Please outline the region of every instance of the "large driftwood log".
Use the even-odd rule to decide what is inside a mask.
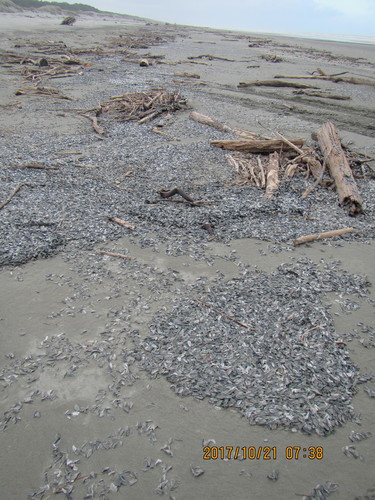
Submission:
[[[279,182],[279,155],[276,151],[269,156],[269,161],[267,167],[267,183],[266,188],[265,197],[270,198],[272,197],[274,192],[277,190]]]
[[[329,168],[331,175],[335,182],[339,199],[340,205],[348,210],[349,215],[355,215],[363,213],[362,200],[351,170],[350,166],[343,150],[341,144],[336,128],[331,122],[326,123],[318,130],[317,135],[320,148],[324,156],[324,159]]]
[[[215,141],[211,141],[211,145],[218,147],[228,150],[232,150],[245,152],[256,153],[272,153],[281,150],[288,151],[292,149],[290,145],[287,144],[282,140],[217,140]],[[298,138],[288,140],[295,146],[302,147],[305,140]]]

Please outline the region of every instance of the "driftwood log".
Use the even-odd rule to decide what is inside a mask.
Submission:
[[[218,130],[225,132],[232,133],[239,136],[249,139],[258,139],[262,138],[264,139],[268,139],[267,137],[244,130],[240,129],[234,129],[210,117],[194,111],[190,113],[190,118],[195,121],[212,127]]]
[[[318,130],[317,134],[319,145],[324,157],[324,160],[328,166],[331,175],[335,182],[339,198],[339,202],[342,207],[348,210],[349,214],[353,216],[358,214],[363,213],[362,200],[351,170],[349,163],[343,150],[341,144],[336,128],[332,123],[327,122]]]
[[[217,140],[215,141],[211,141],[211,145],[218,147],[228,150],[232,150],[245,152],[256,153],[271,153],[282,150],[287,151],[294,149],[283,140]],[[304,140],[299,138],[295,138],[289,140],[292,144],[298,147],[302,147],[304,143]]]
[[[352,232],[356,230],[352,227],[348,227],[350,228],[344,228],[337,230],[329,231],[321,233],[318,233],[312,234],[297,238],[294,242],[295,245],[298,245],[318,240],[337,236],[338,236]]]
[[[275,75],[274,79],[282,79],[286,78],[291,79],[298,79],[321,80],[326,80],[331,81],[335,83],[349,83],[359,85],[366,85],[375,87],[375,80],[371,80],[359,78],[351,77],[346,77],[331,75],[323,75]]]
[[[351,98],[350,96],[331,94],[329,92],[325,92],[318,90],[305,89],[302,89],[292,92],[297,95],[305,95],[314,97],[330,99],[337,100],[350,100]]]
[[[244,88],[254,86],[276,87],[281,88],[279,87],[284,87],[302,89],[317,89],[318,87],[306,84],[302,84],[293,82],[286,82],[278,80],[267,80],[261,81],[258,80],[250,82],[240,82],[237,87],[240,88]]]

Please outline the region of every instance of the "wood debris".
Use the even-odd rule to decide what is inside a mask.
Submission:
[[[272,197],[274,193],[277,189],[279,184],[279,153],[275,152],[269,155],[269,160],[267,166],[267,177],[265,197],[270,198]]]
[[[129,260],[133,257],[124,254],[111,252],[101,250],[97,250],[96,252],[97,254],[101,254],[109,256],[121,258],[125,259],[129,259]]]
[[[102,104],[100,110],[101,111],[115,117],[118,121],[138,120],[139,124],[155,118],[163,113],[186,109],[186,100],[181,96],[179,92],[173,92],[169,93],[162,89],[156,89],[148,92],[133,92],[111,97],[110,100]]]
[[[14,95],[20,95],[41,96],[54,97],[54,98],[70,100],[73,101],[74,99],[68,96],[62,95],[58,89],[51,87],[47,87],[40,86],[36,87],[25,87],[16,91]]]
[[[294,79],[327,80],[336,83],[347,83],[359,85],[366,85],[375,87],[375,80],[370,80],[361,78],[351,77],[346,77],[335,75],[331,75],[321,74],[319,71],[319,75],[275,75],[274,79],[285,79],[283,78]]]
[[[0,210],[4,208],[12,199],[23,186],[28,185],[29,184],[22,183],[18,185],[8,197],[5,201],[0,204]]]
[[[344,228],[336,230],[313,234],[297,238],[293,243],[296,245],[298,245],[318,240],[332,237],[339,236],[349,233],[353,232],[356,230],[352,227],[348,227],[350,228]]]
[[[173,72],[174,76],[184,77],[185,78],[189,78],[200,79],[200,75],[195,73],[181,72]]]
[[[319,129],[317,134],[320,147],[330,171],[330,173],[335,182],[340,204],[342,207],[347,209],[350,215],[355,215],[363,213],[362,200],[351,170],[349,163],[343,150],[341,144],[336,127],[332,123],[328,122]]]
[[[201,59],[206,59],[210,61],[216,60],[230,62],[236,62],[236,61],[232,59],[228,59],[223,57],[216,56],[208,54],[202,54],[204,55],[195,56],[191,56],[187,58],[188,60]]]
[[[200,113],[194,111],[189,114],[191,119],[198,122],[212,127],[220,131],[232,133],[239,136],[249,139],[270,139],[268,138],[252,132],[240,129],[234,129],[224,124],[220,123],[220,122]]]
[[[112,222],[116,223],[122,226],[132,230],[135,230],[135,225],[119,218],[110,216],[106,218]]]
[[[257,81],[245,82],[240,82],[237,87],[240,88],[244,88],[254,86],[278,87],[289,87],[301,89],[317,89],[318,87],[306,84],[301,84],[293,82],[288,82],[277,80],[255,80]]]
[[[272,54],[263,54],[265,55],[261,55],[261,58],[266,61],[269,62],[278,63],[283,61],[284,60],[282,57]]]
[[[315,97],[328,99],[337,100],[349,100],[352,98],[349,96],[334,94],[333,94],[319,90],[305,89],[301,89],[293,92],[294,94],[299,95],[306,95],[310,97]]]
[[[282,177],[290,178],[298,171],[305,171],[306,178],[312,175],[315,179],[315,183],[304,190],[300,197],[305,198],[320,184],[326,186],[333,184],[331,179],[323,179],[328,165],[330,175],[336,184],[340,205],[348,210],[349,215],[357,215],[363,213],[362,200],[358,189],[347,157],[341,146],[337,131],[334,125],[326,122],[318,131],[317,136],[323,158],[323,166],[320,160],[319,151],[309,146],[304,146],[304,140],[299,138],[288,139],[281,134],[276,132],[279,139],[256,139],[250,138],[239,140],[217,140],[211,141],[211,145],[236,152],[228,155],[228,161],[235,169],[237,173],[237,179],[231,183],[238,185],[250,184],[266,190],[265,196],[271,198],[276,191]],[[236,133],[240,132],[200,113],[192,112],[190,118],[224,132]],[[268,162],[262,161],[262,155],[269,154]]]
[[[43,79],[67,77],[75,75],[85,67],[92,65],[79,59],[78,59],[71,53],[65,53],[58,55],[60,57],[44,55],[49,51],[43,50],[44,57],[26,56],[22,56],[11,52],[3,53],[1,58],[8,64],[12,64],[16,70],[21,72],[25,79],[39,85]],[[53,54],[57,49],[51,49]],[[67,52],[66,48],[60,50]]]
[[[257,140],[249,139],[247,140],[219,140],[211,141],[211,145],[218,147],[229,150],[233,150],[238,151],[256,153],[271,153],[282,150],[287,151],[294,149],[290,145],[285,143],[284,140],[271,139],[267,140]],[[301,147],[304,144],[304,140],[299,138],[294,138],[289,141],[295,146]]]
[[[101,127],[99,125],[96,116],[92,116],[88,114],[81,114],[81,116],[85,117],[91,120],[92,122],[93,129],[100,135],[104,135],[106,134],[105,130]]]

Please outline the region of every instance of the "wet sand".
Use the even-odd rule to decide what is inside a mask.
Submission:
[[[128,403],[125,409],[103,395],[112,382],[110,362],[120,370],[129,347],[129,332],[137,331],[145,337],[153,315],[168,306],[181,289],[205,276],[211,282],[220,271],[227,279],[238,276],[240,263],[271,273],[280,264],[302,257],[311,258],[315,263],[341,261],[340,267],[354,274],[366,275],[371,284],[375,283],[374,244],[352,241],[337,246],[318,242],[291,251],[271,252],[269,243],[251,239],[233,240],[227,244],[210,242],[201,261],[185,256],[167,256],[162,245],[157,254],[149,248],[141,248],[128,237],[111,242],[112,251],[123,253],[125,249],[142,272],[149,273],[151,281],[140,286],[136,276],[129,274],[126,261],[104,256],[100,268],[94,251],[80,251],[68,245],[55,257],[33,261],[19,266],[4,266],[0,271],[0,368],[5,374],[0,383],[1,415],[13,408],[13,415],[21,418],[16,424],[11,421],[1,434],[0,471],[2,498],[19,499],[40,491],[34,498],[53,498],[64,486],[44,490],[46,471],[58,481],[61,466],[55,465],[56,453],[66,452],[64,466],[78,471],[71,498],[98,498],[103,484],[112,485],[111,472],[131,471],[136,474],[137,482],[107,491],[108,498],[147,499],[161,492],[165,497],[187,500],[194,498],[237,498],[243,500],[288,500],[309,495],[317,484],[336,483],[339,488],[329,496],[334,499],[374,498],[374,472],[375,399],[364,392],[364,386],[374,389],[374,380],[359,386],[352,403],[360,419],[346,424],[327,437],[252,426],[233,409],[222,409],[190,397],[180,398],[170,390],[170,384],[162,378],[150,379],[143,371],[135,371],[137,379],[119,389],[119,402]],[[223,96],[241,101],[253,110],[241,118],[229,106],[216,118],[230,125],[260,131],[265,128],[308,137],[317,124],[331,117],[339,125],[343,140],[354,141],[357,151],[374,155],[374,101],[368,98],[373,89],[360,86],[344,87],[353,99],[335,104],[312,100],[298,101],[289,92],[264,89],[241,94],[235,87],[239,81],[271,78],[275,73],[300,74],[315,69],[314,50],[331,52],[324,69],[339,73],[349,68],[367,79],[373,74],[375,59],[371,46],[271,37],[274,41],[248,56],[248,38],[241,34],[157,24],[148,27],[145,21],[116,18],[103,21],[89,18],[71,27],[58,26],[59,17],[31,18],[7,14],[2,16],[1,49],[13,51],[15,42],[26,48],[28,40],[63,39],[85,46],[103,43],[110,36],[143,28],[175,35],[177,40],[151,48],[153,54],[163,54],[168,61],[184,60],[191,55],[209,54],[238,62],[215,60],[212,66],[181,64],[178,71],[198,71],[207,85],[193,104],[196,110],[209,114],[209,99],[219,100]],[[4,115],[0,124],[5,133],[26,134],[29,126],[42,130],[48,125],[50,136],[82,131],[82,119],[64,116],[64,125],[56,123],[56,112],[39,117],[28,115],[27,107]],[[325,296],[339,337],[358,329],[358,322],[374,327],[374,306],[369,300],[355,298],[361,308],[344,313],[337,294]],[[363,345],[360,333],[345,343],[348,353],[363,375],[375,373],[374,349]],[[259,459],[203,459],[202,441],[212,445],[219,447],[262,448]],[[0,77],[8,86],[0,92],[3,105],[15,101],[14,91],[22,79],[3,66]],[[57,351],[71,352],[71,358],[53,359],[33,368],[32,362],[47,350],[52,337]],[[353,444],[348,438],[352,430],[372,433],[372,437]],[[261,53],[277,54],[287,60],[281,63],[260,63]],[[65,88],[77,98],[85,93],[85,88],[65,82]],[[108,81],[100,80],[99,95],[112,80],[107,64],[102,64]],[[343,447],[354,444],[362,458],[344,455]],[[106,339],[114,346],[109,357],[100,358]],[[310,448],[323,447],[323,457],[308,458]],[[155,282],[161,277],[170,284],[155,292]],[[204,474],[194,478],[190,466],[202,467]],[[302,447],[299,456],[287,457],[291,447]],[[278,481],[267,478],[275,468],[279,471]],[[11,368],[18,359],[18,376],[11,376]],[[148,468],[147,461],[159,459],[163,462]],[[267,446],[272,448],[271,459],[263,450]],[[97,355],[85,356],[97,345]],[[117,312],[126,310],[126,322]],[[234,252],[237,260],[225,260]],[[208,266],[206,257],[212,257],[213,264]],[[129,426],[129,434],[118,430]],[[304,47],[303,53],[298,52],[294,46]],[[129,482],[135,476],[124,473]],[[99,442],[111,443],[103,449]],[[21,374],[23,366],[29,373]],[[95,482],[96,491],[90,489]]]

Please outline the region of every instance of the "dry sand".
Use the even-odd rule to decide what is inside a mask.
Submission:
[[[349,422],[327,437],[252,426],[234,410],[223,410],[205,402],[176,396],[162,377],[151,381],[142,371],[134,383],[123,389],[121,400],[131,403],[126,412],[109,401],[100,402],[100,396],[112,382],[108,362],[118,363],[116,359],[99,362],[93,358],[76,368],[75,376],[65,376],[68,368],[75,364],[75,356],[68,362],[46,364],[27,375],[0,381],[1,414],[13,407],[21,420],[16,424],[10,423],[0,435],[0,497],[9,500],[18,500],[44,487],[46,470],[59,480],[59,466],[55,466],[52,443],[61,435],[55,447],[68,452],[79,471],[70,499],[90,498],[83,476],[95,472],[99,474],[95,481],[112,482],[105,469],[136,472],[138,482],[107,494],[109,498],[142,500],[154,497],[164,480],[176,480],[176,490],[165,487],[165,497],[187,500],[194,498],[257,500],[289,500],[311,494],[314,487],[328,481],[340,485],[330,498],[340,500],[375,498],[374,465],[375,399],[368,396],[361,385],[353,400],[355,411],[361,415],[361,423]],[[208,54],[237,61],[214,60],[210,66],[185,63],[177,67],[161,65],[163,71],[199,72],[206,86],[192,104],[196,110],[210,114],[210,99],[242,100],[247,112],[241,117],[228,106],[216,118],[230,125],[264,133],[265,129],[283,131],[285,135],[301,135],[306,138],[325,120],[335,121],[345,142],[354,141],[356,151],[374,155],[374,124],[375,104],[372,87],[349,85],[344,87],[325,82],[319,86],[352,96],[350,101],[328,101],[296,98],[289,90],[256,89],[250,92],[239,92],[235,87],[239,81],[271,78],[276,73],[303,74],[316,68],[315,56],[326,50],[324,69],[329,73],[350,71],[364,78],[373,78],[375,61],[373,46],[274,37],[249,54],[247,35],[204,29],[155,24],[126,18],[85,16],[72,27],[59,26],[59,16],[41,15],[0,14],[1,49],[27,52],[29,45],[41,40],[62,40],[74,46],[101,46],[111,37],[136,31],[139,27],[176,36],[176,40],[153,48],[151,53],[164,55],[167,61],[185,60],[190,56]],[[210,242],[205,256],[229,255],[235,249],[239,261],[214,260],[213,267],[187,256],[173,257],[137,246],[126,237],[113,242],[112,249],[121,252],[125,248],[148,273],[155,269],[171,279],[170,289],[162,288],[157,294],[151,283],[142,287],[127,276],[126,263],[109,257],[103,257],[103,267],[98,271],[94,252],[71,252],[69,247],[53,258],[37,260],[17,267],[4,267],[0,272],[0,369],[6,370],[12,361],[19,359],[26,365],[47,349],[50,338],[59,334],[68,341],[55,345],[69,350],[69,344],[84,350],[106,338],[103,331],[122,341],[124,332],[136,329],[144,333],[154,313],[170,303],[178,289],[200,277],[214,278],[219,271],[229,278],[238,275],[238,261],[268,271],[291,259],[291,252],[271,253],[267,243],[254,240],[234,240],[228,245]],[[2,112],[1,124],[2,134],[27,134],[31,126],[52,138],[57,134],[79,133],[90,123],[69,113],[57,122],[56,111],[35,116],[16,106]],[[352,273],[367,275],[370,282],[375,283],[373,244],[347,242],[338,247],[318,243],[294,251],[294,257],[305,256],[318,263],[322,258],[329,262],[340,260],[342,268]],[[202,441],[215,440],[217,446],[276,447],[276,460],[203,460]],[[358,310],[343,315],[338,296],[328,297],[338,334],[343,335],[354,330],[358,322],[374,326],[374,309],[370,302],[362,299]],[[347,344],[348,353],[363,374],[375,372],[374,350],[363,346],[360,335]],[[0,70],[1,86],[1,104],[5,106],[16,101],[14,92],[22,83],[22,77],[3,66]],[[108,450],[98,449],[88,458],[74,453],[74,447],[118,437],[118,428],[128,426],[131,435],[119,437],[122,444]],[[110,60],[101,63],[108,80],[92,78],[93,103],[111,92]],[[302,450],[298,459],[287,460],[285,454],[286,447],[323,447],[325,458],[310,460]],[[342,448],[352,444],[348,438],[352,430],[372,433],[373,437],[354,444],[361,458],[344,455]],[[78,100],[88,90],[65,79],[60,87]],[[260,60],[261,54],[275,54],[285,59],[280,64]],[[130,310],[127,324],[116,320],[116,312],[123,307]],[[144,471],[146,457],[164,462]],[[17,404],[37,389],[32,402],[17,409]],[[190,471],[191,464],[205,469],[203,475],[195,478]],[[160,449],[171,439],[173,456]],[[36,498],[53,498],[56,491],[52,488]],[[281,473],[277,482],[267,478],[275,468]],[[99,404],[108,414],[101,417],[92,409]],[[183,282],[174,281],[170,270],[178,271]],[[155,424],[157,441],[153,444],[151,423]],[[51,389],[57,395],[57,399],[47,399]],[[114,351],[123,356],[121,342]],[[145,70],[135,64],[133,72]],[[137,423],[149,422],[137,430]]]

